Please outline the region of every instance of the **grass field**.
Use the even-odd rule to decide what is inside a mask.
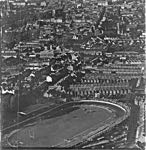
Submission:
[[[66,108],[64,108],[53,117],[47,116],[48,118],[41,120],[41,119],[37,121],[35,125],[29,126],[21,129],[17,132],[11,135],[9,139],[9,141],[12,145],[16,145],[16,143],[20,143],[18,144],[25,147],[45,147],[58,146],[63,143],[76,138],[81,135],[86,134],[87,134],[90,129],[96,126],[97,129],[109,123],[114,119],[118,118],[120,116],[117,116],[116,111],[108,108],[109,107],[98,105],[100,106],[90,105],[78,105],[74,106],[70,106]]]

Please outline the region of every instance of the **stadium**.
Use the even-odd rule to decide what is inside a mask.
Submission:
[[[8,129],[9,133],[7,133],[7,144],[11,147],[27,147],[31,148],[38,147],[68,147],[66,148],[74,147],[78,147],[78,146],[93,140],[97,135],[98,137],[104,133],[108,132],[116,126],[123,122],[130,114],[130,110],[127,105],[118,103],[118,104],[105,100],[107,101],[100,100],[85,100],[73,102],[69,102],[47,111],[42,113],[26,122],[22,122],[22,123],[14,127],[14,126]]]

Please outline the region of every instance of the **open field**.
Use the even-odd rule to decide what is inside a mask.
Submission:
[[[108,105],[104,105],[100,104],[96,105],[86,105],[85,103],[81,105],[77,104],[66,107],[62,107],[57,111],[46,115],[45,118],[41,118],[37,120],[34,125],[24,127],[15,133],[11,134],[9,138],[9,144],[13,145],[13,146],[18,144],[19,146],[30,147],[45,147],[58,146],[58,147],[63,144],[72,142],[72,139],[79,139],[86,136],[87,135],[91,132],[93,128],[97,130],[107,125],[114,120],[124,115],[124,111],[123,111],[119,109],[119,113],[114,107],[109,107]]]

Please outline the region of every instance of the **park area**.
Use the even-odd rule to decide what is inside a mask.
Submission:
[[[45,116],[39,118],[34,122],[17,130],[12,132],[9,136],[8,141],[10,146],[32,147],[65,147],[68,145],[76,144],[85,138],[92,132],[90,131],[98,130],[99,128],[99,131],[103,130],[104,125],[105,126],[109,126],[109,124],[120,117],[124,116],[124,112],[120,109],[114,109],[117,107],[113,107],[109,105],[96,104],[89,104],[83,103],[81,104],[73,104],[66,106],[61,106],[56,109],[55,109],[49,113],[45,114]]]

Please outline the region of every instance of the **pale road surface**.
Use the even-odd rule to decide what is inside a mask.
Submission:
[[[143,101],[140,105],[141,109],[140,120],[139,122],[140,126],[138,126],[137,130],[135,143],[139,141],[143,143],[145,142],[146,143],[146,136],[144,135],[145,133],[144,128],[145,130],[146,124],[146,117],[145,119],[146,113],[145,109],[146,107],[146,100],[143,104]],[[146,144],[145,145],[145,150],[146,148]]]

